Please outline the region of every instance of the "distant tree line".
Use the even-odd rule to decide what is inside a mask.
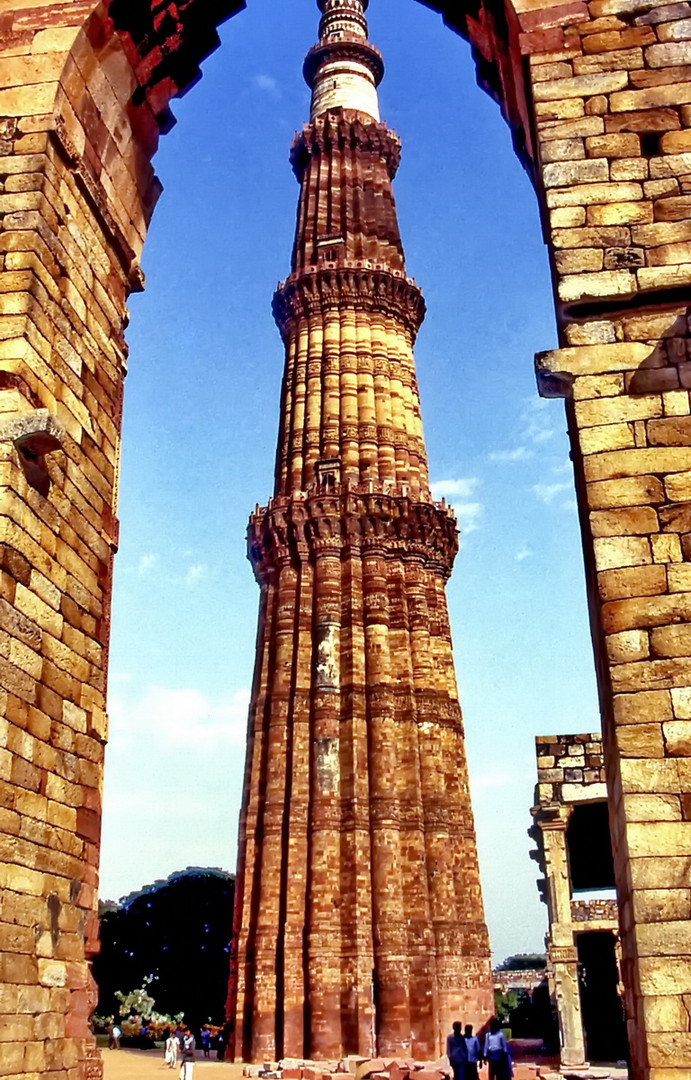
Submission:
[[[157,1011],[172,1017],[182,1013],[186,1022],[194,1029],[206,1023],[223,1025],[228,983],[234,888],[234,876],[218,869],[188,868],[113,903],[107,902],[100,905],[101,952],[94,958],[93,971],[99,990],[97,1013],[100,1017],[120,1017],[123,997],[142,987],[154,999]]]

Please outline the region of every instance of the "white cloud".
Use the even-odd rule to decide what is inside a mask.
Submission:
[[[430,484],[430,491],[433,499],[438,502],[443,498],[450,499],[457,519],[462,537],[466,536],[480,528],[479,522],[483,512],[483,505],[477,501],[463,501],[470,499],[479,483],[479,477],[462,477],[457,478],[435,481]]]
[[[478,478],[472,477],[433,481],[430,485],[430,490],[432,497],[435,501],[439,501],[443,498],[447,498],[455,496],[463,498],[467,498],[472,495],[478,483]]]
[[[551,405],[551,400],[534,397],[527,400],[522,411],[521,418],[522,435],[523,439],[530,443],[539,445],[549,440],[556,434],[556,430],[550,423],[548,418]]]
[[[279,85],[275,78],[267,74],[262,73],[253,77],[252,81],[254,86],[258,89],[276,98],[281,98],[281,93]]]
[[[519,445],[513,449],[493,452],[489,456],[489,460],[498,463],[508,463],[530,459],[534,456],[534,451],[525,445]]]
[[[476,502],[472,503],[462,503],[454,508],[461,532],[464,536],[479,529],[479,521],[483,512],[483,506]]]
[[[137,574],[141,577],[147,577],[154,569],[158,562],[158,555],[154,554],[145,554],[140,557],[137,566]]]
[[[183,747],[187,753],[193,747],[206,752],[222,745],[239,747],[245,745],[247,714],[250,697],[249,689],[241,689],[220,698],[213,698],[194,688],[173,688],[150,685],[138,699],[129,702],[114,696],[109,703],[111,733],[135,736],[144,732],[160,745]]]
[[[188,570],[185,577],[185,581],[188,586],[194,585],[207,575],[207,567],[203,564],[193,564]]]
[[[527,545],[523,545],[515,554],[515,561],[520,562],[532,557],[533,551]]]
[[[539,500],[547,504],[551,504],[563,493],[572,490],[573,485],[567,482],[565,483],[557,482],[552,484],[548,484],[540,483],[533,485],[532,490]]]

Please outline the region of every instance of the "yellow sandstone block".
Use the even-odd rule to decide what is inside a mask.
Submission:
[[[690,411],[689,404],[688,391],[684,390],[678,391],[671,391],[664,394],[663,399],[663,403],[664,411],[666,416],[677,416],[688,415]]]
[[[558,292],[560,299],[566,302],[590,298],[629,295],[635,290],[635,279],[629,271],[603,271],[599,273],[586,273],[565,276],[560,279],[558,287]]]
[[[551,190],[546,193],[546,200],[548,208],[579,205],[591,207],[603,204],[613,204],[614,209],[607,215],[601,215],[607,219],[602,220],[595,216],[592,220],[593,224],[615,225],[644,219],[639,205],[643,197],[643,190],[640,184],[618,182],[614,183],[590,183]],[[649,209],[650,219],[652,221],[652,209]]]
[[[589,205],[587,211],[587,220],[590,225],[613,226],[643,222],[653,222],[653,208],[651,204],[641,201],[643,197],[642,192],[640,197],[635,197],[630,201],[600,200],[605,205]],[[640,187],[640,185],[627,185],[623,183],[613,183],[611,187]]]
[[[585,476],[587,481],[598,481],[617,478],[625,478],[637,475],[660,473],[678,473],[691,469],[691,447],[652,447],[640,449],[608,452],[598,455],[589,456],[584,463]]]
[[[668,564],[681,563],[683,556],[679,536],[675,534],[665,534],[651,537],[651,541],[653,557],[654,562]],[[679,590],[673,590],[671,584],[669,584],[670,591],[681,591]]]
[[[550,224],[553,229],[575,227],[583,225],[586,219],[585,209],[582,207],[564,207],[555,209],[550,214]]]
[[[610,107],[613,112],[635,111],[656,108],[661,106],[687,104],[691,102],[691,83],[675,83],[638,90],[632,90],[613,93],[610,99]]]
[[[612,663],[626,663],[647,658],[650,652],[647,632],[640,630],[631,630],[607,636],[605,640],[607,655]]]
[[[578,401],[575,406],[576,415],[579,425],[585,427],[638,420],[642,420],[662,417],[663,413],[662,399],[659,393],[632,397],[626,396],[611,397],[585,401]]]
[[[643,565],[652,562],[650,543],[647,537],[631,536],[607,536],[594,539],[593,544],[596,564],[598,571],[607,570],[617,568]]]
[[[587,271],[601,271],[603,264],[604,253],[601,249],[566,249],[555,252],[555,266],[559,274],[572,274]]]
[[[680,501],[684,502],[691,499],[691,472],[678,472],[665,477],[664,486],[668,499],[675,502]]]
[[[542,352],[536,354],[536,368],[537,372],[565,373],[577,376],[636,370],[646,362],[646,367],[660,366],[664,361],[655,348],[638,342],[620,343],[570,347]]]
[[[533,89],[534,100],[540,102],[559,100],[570,98],[584,98],[599,94],[606,94],[621,90],[627,85],[628,79],[626,72],[619,71],[610,73],[598,74],[589,74],[537,83]]]
[[[679,719],[691,719],[691,687],[678,687],[671,690],[671,698],[674,716]]]
[[[647,160],[642,158],[621,158],[612,160],[610,166],[610,177],[612,181],[645,181],[649,174],[649,168]]]
[[[660,267],[645,267],[636,271],[636,277],[641,289],[650,289],[666,287],[675,287],[688,284],[691,280],[691,262]]]
[[[602,374],[591,376],[581,376],[574,381],[572,392],[574,400],[597,398],[617,395],[624,392],[624,378],[622,374]],[[567,330],[571,345],[576,345],[590,343],[576,339],[572,340],[571,328],[570,326]]]
[[[676,857],[687,857],[691,855],[691,822],[636,822],[628,824],[627,833],[627,844],[631,858],[651,856]],[[688,925],[685,939],[688,946]]]
[[[691,720],[675,720],[663,724],[663,733],[668,755],[674,757],[682,756],[685,757],[691,757]]]
[[[610,424],[600,427],[584,428],[579,434],[579,438],[581,450],[584,455],[611,450],[630,448],[635,446],[633,426],[628,424]]]
[[[641,1002],[646,1030],[651,1032],[670,1031],[683,1031],[688,1023],[688,1017],[681,995],[670,995],[662,997],[644,997]],[[653,920],[644,920],[648,922]]]
[[[563,120],[542,120],[538,122],[540,139],[542,143],[554,140],[578,139],[604,133],[604,120],[598,116],[580,116],[579,118]]]
[[[660,725],[656,724],[636,724],[628,726],[621,726],[617,728],[617,746],[622,757],[635,758],[665,758],[665,746]]]
[[[643,535],[659,531],[657,515],[653,509],[649,507],[626,508],[591,512],[590,519],[592,533],[593,537],[609,537]]]
[[[662,657],[691,656],[691,624],[676,624],[670,626],[666,626],[653,629],[651,633],[651,647],[653,654]]]
[[[622,797],[626,821],[649,821],[678,820],[682,818],[680,800],[676,795],[635,795],[629,794]],[[675,890],[652,890],[654,895],[650,895],[651,889],[636,894],[642,898],[641,909],[648,912],[654,907],[656,917],[679,918],[686,917],[682,912],[684,902],[687,908],[691,905],[691,891]],[[643,921],[650,921],[641,914],[635,916]],[[675,893],[677,898],[673,899]],[[661,914],[665,911],[666,915]]]
[[[640,155],[640,137],[634,133],[615,133],[617,134],[599,135],[586,138],[585,143],[590,158],[606,157],[621,158],[636,157]]]
[[[636,889],[671,888],[688,888],[688,876],[691,871],[691,859],[682,856],[672,857],[653,856],[633,859],[630,866],[632,887]],[[639,764],[656,764],[660,767],[664,762],[646,763],[640,763],[630,760],[623,763],[628,767],[635,767]],[[671,992],[649,988],[648,992],[653,994]]]

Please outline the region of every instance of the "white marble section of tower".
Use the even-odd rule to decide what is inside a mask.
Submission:
[[[383,74],[383,65],[380,54],[367,42],[367,24],[364,13],[369,0],[318,0],[323,15],[319,27],[320,41],[308,54],[305,69],[306,78],[312,90],[311,120],[337,107],[359,111],[377,120],[380,118],[377,88]]]

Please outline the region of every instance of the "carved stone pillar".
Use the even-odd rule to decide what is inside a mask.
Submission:
[[[571,914],[571,892],[566,839],[566,831],[572,807],[559,806],[534,810],[535,819],[542,832],[549,918],[548,959],[552,969],[559,1021],[562,1066],[583,1066],[586,1062],[578,974],[578,959],[574,939]]]

